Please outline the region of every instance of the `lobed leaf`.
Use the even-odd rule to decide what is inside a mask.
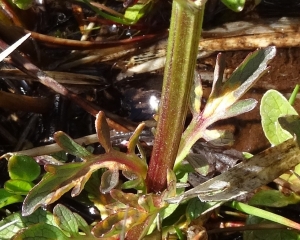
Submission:
[[[107,168],[113,171],[119,170],[134,171],[140,179],[144,179],[146,177],[147,165],[135,155],[127,155],[127,154],[115,151],[110,151],[112,152],[90,158],[88,162],[71,163],[60,165],[46,165],[45,169],[47,172],[43,178],[29,193],[25,199],[23,205],[22,212],[24,216],[29,215],[40,206],[49,204],[54,202],[71,189],[73,188],[70,195],[76,196],[81,192],[92,173],[101,168]]]
[[[209,97],[205,108],[203,111],[203,117],[206,118],[220,112],[224,112],[246,92],[262,75],[266,72],[269,61],[275,56],[276,52],[276,47],[266,47],[268,48],[258,50],[248,55],[246,59],[239,66],[233,73],[228,80],[221,84],[221,72],[217,72],[225,69],[221,66],[216,66],[213,87],[212,91]]]
[[[128,207],[127,209],[123,210],[119,210],[117,213],[110,215],[105,219],[99,222],[92,230],[93,235],[96,237],[110,237],[121,233],[122,232],[126,232],[135,226],[141,224],[145,221],[148,216],[148,213],[132,208]]]
[[[271,144],[277,145],[288,139],[292,137],[292,135],[281,127],[278,121],[279,117],[287,115],[297,115],[297,113],[294,108],[293,108],[285,97],[276,90],[268,90],[263,96],[261,100],[260,110],[263,132],[264,130],[265,135]]]

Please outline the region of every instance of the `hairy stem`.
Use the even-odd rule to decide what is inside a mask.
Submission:
[[[165,68],[163,86],[158,125],[157,127],[156,138],[149,166],[147,178],[147,183],[148,191],[153,192],[158,192],[165,189],[167,182],[167,169],[172,169],[175,161],[184,125],[188,104],[190,91],[193,80],[198,50],[198,45],[202,28],[202,21],[204,10],[204,3],[193,2],[182,0],[174,0],[173,4],[169,38],[168,43],[167,56]]]

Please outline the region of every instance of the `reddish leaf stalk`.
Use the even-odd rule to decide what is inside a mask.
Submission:
[[[203,6],[190,6],[188,2],[183,2],[175,0],[173,4],[166,63],[160,109],[159,119],[156,134],[156,138],[147,176],[147,186],[149,192],[159,192],[164,190],[167,184],[167,169],[172,169],[174,164],[183,130],[188,104],[190,91],[193,80],[198,50],[198,45],[202,28]]]

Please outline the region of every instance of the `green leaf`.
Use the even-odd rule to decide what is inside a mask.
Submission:
[[[62,149],[71,154],[78,157],[85,159],[94,155],[91,153],[83,147],[78,144],[71,138],[66,134],[63,132],[59,131],[54,134],[54,138],[57,143]]]
[[[51,225],[44,223],[37,223],[39,224],[32,225],[29,227],[25,229],[20,230],[14,237],[13,240],[33,240],[37,239],[42,240],[51,240],[55,239],[56,240],[68,240],[68,237],[58,228],[52,225]]]
[[[32,7],[34,1],[32,0],[12,0],[13,3],[19,8],[23,10],[26,10],[30,8],[31,7]]]
[[[259,206],[278,207],[282,207],[286,206],[290,204],[295,204],[300,202],[300,196],[297,195],[293,193],[287,196],[277,190],[265,190],[257,192],[253,197],[252,197],[248,203],[251,205]]]
[[[260,111],[261,118],[263,131],[264,131],[265,135],[271,144],[277,145],[283,142],[292,137],[292,135],[282,128],[279,123],[278,120],[279,117],[287,115],[297,115],[297,113],[294,108],[293,108],[285,97],[276,90],[268,90],[263,96],[261,100]]]
[[[12,179],[5,182],[4,187],[8,192],[15,194],[21,195],[25,195],[33,188],[34,184],[31,182],[26,181],[17,179]]]
[[[233,117],[250,111],[256,107],[258,101],[254,99],[243,99],[245,100],[240,100],[231,105],[219,119],[225,119]]]
[[[245,3],[245,0],[221,0],[223,3],[225,5],[230,9],[233,11],[238,12],[242,11],[244,7]]]
[[[92,173],[101,168],[107,168],[112,171],[123,170],[135,172],[140,180],[145,179],[146,176],[147,166],[137,155],[130,155],[113,150],[111,152],[91,158],[85,162],[68,163],[63,165],[46,165],[45,169],[47,172],[39,183],[35,185],[24,200],[22,211],[23,215],[29,215],[40,206],[50,204],[54,202],[71,189],[71,196],[76,196],[81,192]]]
[[[243,235],[243,239],[246,240],[299,240],[300,238],[300,234],[295,231],[290,230],[286,229],[260,229],[258,230],[244,231]],[[259,225],[266,224],[270,224],[273,222],[254,216],[250,215],[247,219],[246,223],[251,226],[253,224],[261,224]]]
[[[36,179],[40,174],[40,167],[32,157],[21,155],[14,155],[8,159],[8,169],[9,175],[11,179],[19,179],[27,181],[32,181]]]
[[[206,176],[209,172],[210,166],[208,161],[203,155],[192,153],[189,153],[185,159],[195,168],[195,171],[204,176]]]
[[[49,212],[39,209],[31,215],[26,217],[23,217],[20,212],[14,213],[12,214],[0,221],[0,239],[5,240],[10,240],[17,232],[23,228],[29,227],[31,225],[36,224],[40,222],[47,223],[53,225],[54,223],[52,214]]]
[[[24,198],[22,196],[14,194],[9,192],[5,189],[0,189],[0,209],[4,207],[5,206],[15,203],[19,202],[23,202]]]
[[[188,204],[186,210],[186,215],[189,222],[199,217],[204,212],[212,207],[215,203],[213,202],[203,202],[198,199],[200,198],[194,198],[190,200],[189,199]]]
[[[77,213],[73,213],[73,214],[77,221],[78,227],[81,231],[82,231],[88,236],[90,236],[91,235],[90,228],[86,221],[78,214]]]
[[[68,232],[72,236],[77,236],[78,234],[78,225],[77,220],[74,216],[72,212],[67,208],[61,204],[57,204],[54,208],[53,210],[54,220],[59,227],[64,231]]]
[[[135,23],[151,10],[153,3],[152,1],[148,1],[148,3],[144,4],[136,4],[132,6],[127,8],[125,13],[124,18],[128,21]]]
[[[222,78],[218,77],[221,73],[216,74],[216,71],[219,71],[217,67],[215,70],[215,75],[213,84],[213,88],[206,105],[203,111],[203,117],[206,118],[220,112],[224,112],[246,92],[262,75],[266,72],[268,64],[274,57],[276,53],[276,47],[267,47],[267,48],[258,50],[248,55],[246,59],[239,66],[225,83],[221,83]]]
[[[288,116],[279,117],[278,120],[279,124],[280,122],[281,127],[290,133],[291,135],[296,136],[296,142],[297,140],[299,147],[300,145],[300,119],[299,115],[286,115]]]

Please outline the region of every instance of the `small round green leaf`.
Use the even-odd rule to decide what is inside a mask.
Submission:
[[[281,127],[278,121],[279,117],[287,115],[298,115],[294,108],[290,104],[288,101],[282,94],[275,90],[268,90],[263,96],[261,100],[260,111],[262,122],[262,127],[265,134],[270,143],[276,146],[281,143],[292,137],[292,135]]]
[[[225,5],[230,9],[236,12],[239,12],[243,10],[245,2],[245,0],[221,0],[223,3]]]
[[[10,158],[8,162],[8,167],[9,175],[11,179],[19,179],[27,181],[32,181],[36,179],[40,174],[40,167],[32,157],[21,155],[15,155],[11,157]]]
[[[12,179],[5,182],[4,187],[8,192],[21,195],[27,195],[29,191],[33,188],[34,184],[31,182],[26,181],[17,179]]]
[[[14,194],[9,192],[5,189],[1,188],[3,189],[0,189],[0,208],[1,208],[8,205],[19,202],[21,202],[25,199],[22,196]]]

